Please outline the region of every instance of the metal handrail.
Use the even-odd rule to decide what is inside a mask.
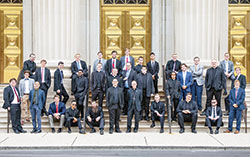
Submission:
[[[91,65],[89,65],[88,80],[88,91],[85,97],[84,113],[83,129],[84,127],[83,131],[85,135],[86,132],[86,114],[88,107],[89,100],[90,86],[90,81],[91,69]]]
[[[245,124],[245,133],[247,133],[247,112],[248,110],[246,101],[244,102],[245,108],[244,120]]]

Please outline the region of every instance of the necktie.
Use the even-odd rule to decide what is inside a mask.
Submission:
[[[174,62],[173,68],[173,72],[174,70],[175,72],[176,62]]]
[[[215,107],[213,107],[213,118],[215,118]]]
[[[77,64],[78,69],[80,69],[80,65],[78,61]]]
[[[56,104],[56,113],[58,113],[58,104]]]
[[[101,59],[100,58],[99,63],[101,63]]]
[[[152,68],[154,68],[155,63],[156,62],[152,61]]]
[[[128,63],[128,57],[126,57],[126,63]],[[127,70],[127,66],[125,65],[126,66],[126,70]]]
[[[30,80],[28,78],[24,80]]]
[[[43,67],[41,73],[41,77],[42,83],[44,80],[44,76],[43,78],[44,71]]]
[[[115,68],[115,60],[113,58],[112,67],[113,68]]]
[[[237,90],[236,88],[235,93],[235,99],[237,99],[238,88]]]
[[[61,84],[63,81],[63,71],[62,70],[60,71],[61,77]]]
[[[17,102],[20,102],[17,92],[15,88],[15,86],[13,89],[15,94],[17,98]]]

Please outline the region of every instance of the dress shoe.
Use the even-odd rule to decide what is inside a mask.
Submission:
[[[120,129],[116,129],[115,132],[118,133],[122,133]]]
[[[215,131],[215,134],[219,134],[219,130],[217,128]]]
[[[83,134],[84,132],[81,128],[79,131],[80,134]]]
[[[81,118],[81,121],[84,121],[84,118]]]
[[[206,114],[205,110],[199,115],[201,116],[205,116]]]
[[[233,131],[227,130],[225,131],[223,132],[225,133],[231,133]]]
[[[195,134],[197,133],[197,132],[194,128],[191,132]]]
[[[150,126],[150,128],[154,128],[155,127],[155,123],[152,123]]]
[[[210,134],[213,134],[213,130],[211,128],[210,130]]]
[[[37,131],[38,130],[34,129],[30,132],[32,133],[36,133]]]
[[[72,132],[70,127],[69,129],[68,127],[68,133],[71,133]]]
[[[202,108],[199,108],[201,109],[197,109],[200,111],[202,111]]]
[[[57,133],[61,133],[62,132],[62,128],[59,128],[57,132]]]
[[[15,134],[19,134],[21,133],[17,130],[13,130],[13,131]]]
[[[26,122],[30,122],[30,118],[29,120],[27,117]]]
[[[126,133],[130,133],[131,131],[131,129],[127,129],[126,132]]]
[[[234,134],[238,134],[241,133],[237,130],[235,130]]]
[[[164,129],[162,127],[160,130],[160,133],[164,133]]]
[[[27,131],[23,130],[17,130],[21,133],[27,133]]]
[[[183,128],[181,128],[179,132],[181,134],[185,132]]]
[[[133,132],[136,133],[138,132],[138,129],[136,128],[134,128]]]
[[[100,131],[100,135],[104,135],[104,132],[102,128]]]
[[[229,116],[229,112],[227,112],[223,115],[225,116]]]
[[[146,116],[145,119],[147,121],[149,121],[149,117]]]
[[[109,130],[109,134],[113,134],[113,129],[111,127]]]
[[[49,115],[47,111],[46,110],[45,114],[47,117]]]
[[[42,133],[42,130],[38,130],[37,133]]]
[[[95,133],[96,131],[93,127],[90,132],[91,133]]]
[[[227,94],[226,90],[223,94],[223,95],[227,95]]]
[[[55,129],[54,128],[51,129],[53,134],[54,132],[55,134]]]

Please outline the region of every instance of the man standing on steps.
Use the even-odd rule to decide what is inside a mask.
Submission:
[[[118,71],[115,67],[113,70],[112,68],[112,72],[110,76],[108,75],[109,76],[105,76],[107,77],[106,84],[106,89],[107,89],[113,86],[112,83],[114,79],[117,79],[118,81],[118,86],[121,88],[123,88],[123,83],[122,78],[118,75]]]
[[[29,55],[30,59],[25,61],[23,64],[23,70],[21,72],[21,77],[23,80],[24,76],[24,71],[29,70],[30,72],[30,78],[34,79],[34,75],[36,70],[36,66],[35,59],[36,57],[34,53],[32,53]]]
[[[9,86],[8,86],[4,88],[3,97],[4,101],[3,108],[8,110],[9,111],[10,111],[11,120],[13,132],[17,134],[21,133],[25,133],[28,131],[24,131],[21,125],[21,107],[20,109],[21,100],[20,93],[17,87],[16,88],[17,81],[15,78],[11,78],[9,82]]]
[[[138,73],[136,74],[141,73],[141,69],[143,65],[144,60],[142,56],[141,55],[138,59],[138,63],[134,68],[134,70]]]
[[[155,59],[155,53],[151,52],[150,57],[151,61],[148,62],[147,65],[148,72],[151,73],[154,85],[155,93],[158,93],[158,83],[159,75],[158,77],[159,69],[159,64]]]
[[[98,55],[98,59],[95,60],[93,66],[93,71],[97,71],[97,64],[100,63],[102,64],[102,68],[101,71],[105,72],[105,69],[106,61],[107,60],[103,59],[103,54],[100,50],[97,54]]]
[[[134,68],[134,63],[135,65],[134,60],[135,59],[131,56],[130,55],[130,51],[127,47],[125,51],[125,56],[123,56],[120,58],[122,69],[123,70],[127,70],[127,63],[130,62],[131,63],[131,67]]]
[[[128,103],[128,108],[127,125],[127,131],[125,132],[129,133],[131,132],[131,128],[133,115],[135,116],[135,122],[134,133],[138,133],[137,132],[139,128],[139,122],[140,114],[139,114],[141,110],[142,93],[141,89],[138,89],[137,87],[137,83],[136,81],[132,81],[132,89],[131,87],[128,91],[128,97],[127,95]]]
[[[112,83],[113,85],[112,87],[108,88],[107,92],[106,99],[107,100],[106,105],[109,111],[110,125],[109,133],[112,134],[113,132],[113,127],[115,123],[115,132],[120,133],[121,133],[121,131],[119,125],[120,116],[121,110],[122,109],[124,104],[124,100],[123,89],[119,87],[118,86],[118,80],[116,79],[114,79]]]
[[[60,101],[61,101],[65,104],[66,104],[69,98],[69,96],[64,86],[63,80],[64,78],[63,70],[64,66],[64,64],[61,60],[58,64],[58,68],[57,69],[54,73],[54,90],[56,93],[56,94],[60,96]],[[62,101],[62,97],[63,95],[63,99]]]
[[[121,61],[117,59],[117,50],[116,52],[115,50],[111,52],[112,58],[108,60],[107,61],[105,67],[106,76],[110,76],[112,72],[112,69],[116,68],[118,71],[118,75],[121,76],[121,72],[122,68]]]
[[[177,54],[175,53],[173,54],[172,55],[172,59],[168,61],[165,68],[166,74],[166,78],[167,80],[171,77],[171,73],[174,72],[177,74],[177,73],[181,71],[181,63],[178,59],[177,61]]]
[[[47,113],[46,106],[47,94],[49,89],[51,85],[51,74],[50,70],[46,67],[47,61],[45,60],[41,60],[40,65],[41,63],[41,67],[39,68],[37,68],[35,75],[35,81],[38,81],[40,84],[40,89],[42,89],[44,91],[45,95],[45,100],[43,108],[41,115],[42,117],[44,113],[47,117],[48,115],[48,111]]]

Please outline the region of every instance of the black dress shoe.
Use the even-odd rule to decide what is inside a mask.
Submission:
[[[120,129],[116,129],[115,132],[118,133],[122,133]]]
[[[57,132],[57,133],[61,133],[62,132],[62,128],[59,128]]]
[[[127,128],[126,133],[130,133],[131,131],[132,130],[128,129]]]
[[[38,130],[34,129],[30,132],[32,133],[36,133],[37,131]]]
[[[197,132],[194,128],[191,132],[195,134],[197,133]]]
[[[217,128],[215,131],[215,134],[219,134],[219,130]]]
[[[179,132],[181,134],[185,132],[183,128],[181,128]]]
[[[21,133],[17,130],[13,130],[13,131],[15,134],[19,134]]]
[[[68,133],[71,133],[72,132],[70,127],[69,129],[68,127]]]
[[[90,132],[91,133],[95,133],[96,131],[93,127]]]
[[[138,132],[138,129],[136,128],[134,128],[133,132],[136,133]]]
[[[100,135],[104,135],[104,132],[102,128],[100,131]]]
[[[207,115],[206,114],[205,110],[199,115],[203,116]]]
[[[42,133],[42,130],[38,130],[37,133]]]
[[[210,130],[210,134],[213,134],[213,130],[211,128]]]
[[[145,120],[148,121],[149,121],[149,117],[145,117]]]
[[[223,115],[225,116],[229,116],[229,112],[227,112]]]
[[[160,130],[160,133],[163,133],[164,131],[164,129],[162,127]]]
[[[53,134],[54,132],[55,134],[55,129],[54,128],[51,129]]]
[[[81,128],[79,131],[80,134],[84,134],[84,132]]]
[[[226,90],[223,94],[223,95],[227,95],[227,94]]]
[[[154,128],[155,127],[155,123],[152,123],[150,126],[150,128]]]
[[[113,129],[109,129],[109,134],[113,134]]]
[[[23,130],[17,130],[21,133],[27,133],[27,131]]]

